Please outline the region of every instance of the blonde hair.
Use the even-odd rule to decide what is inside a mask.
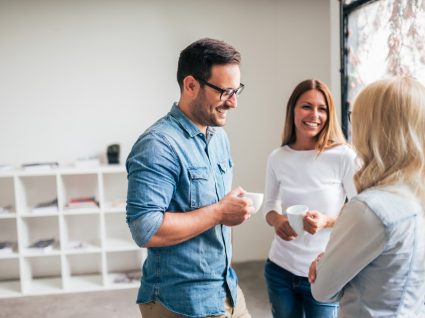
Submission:
[[[309,79],[303,81],[296,86],[291,95],[287,103],[286,114],[281,146],[293,144],[296,140],[296,129],[294,121],[294,110],[297,102],[301,95],[310,90],[318,90],[323,96],[327,106],[327,120],[324,127],[316,137],[316,141],[315,148],[318,153],[322,152],[326,149],[338,145],[347,143],[345,139],[337,119],[333,97],[327,85],[319,80]]]
[[[355,175],[354,179],[358,192],[374,186],[385,185],[404,184],[408,185],[420,200],[424,207],[425,200],[425,87],[415,80],[407,77],[398,77],[390,79],[377,81],[369,85],[359,94],[354,103],[352,115],[352,136],[354,145],[363,165]]]

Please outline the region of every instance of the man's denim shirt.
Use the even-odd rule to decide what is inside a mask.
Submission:
[[[165,212],[188,212],[217,202],[231,190],[232,172],[232,164],[227,136],[222,128],[208,128],[207,138],[180,110],[175,103],[170,112],[150,127],[139,138],[131,150],[126,163],[128,176],[127,220],[133,238],[139,246],[144,246],[158,230],[163,220]],[[232,253],[231,247],[230,228],[223,225],[217,225],[207,231],[189,240],[173,246],[148,248],[148,254],[143,266],[143,273],[136,303],[147,303],[153,301],[158,301],[171,311],[190,317],[200,317],[223,314],[226,295],[228,290],[234,305],[236,301],[237,278],[230,265]]]

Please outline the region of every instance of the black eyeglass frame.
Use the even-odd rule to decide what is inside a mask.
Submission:
[[[220,93],[220,100],[222,100],[223,93],[224,95],[225,93],[227,97],[225,100],[231,99],[230,98],[234,95],[238,96],[241,94],[245,87],[245,85],[241,83],[239,87],[235,89],[224,89],[210,83],[202,79],[195,76],[193,76],[197,81],[205,85],[206,85]]]

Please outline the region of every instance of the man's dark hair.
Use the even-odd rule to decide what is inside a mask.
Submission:
[[[181,52],[178,63],[177,80],[181,90],[183,89],[183,81],[186,76],[191,75],[199,79],[207,81],[211,75],[211,69],[213,65],[236,64],[240,64],[241,58],[240,53],[233,47],[223,41],[209,38],[204,38],[192,43]]]

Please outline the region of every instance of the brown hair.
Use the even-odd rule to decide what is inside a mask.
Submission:
[[[319,80],[313,79],[309,79],[303,81],[296,86],[291,95],[287,103],[286,114],[281,146],[293,144],[296,140],[296,130],[294,120],[294,110],[297,102],[301,95],[310,90],[316,90],[322,93],[327,106],[327,120],[323,128],[316,137],[316,144],[315,149],[320,153],[326,149],[341,144],[345,144],[346,142],[339,124],[337,120],[334,102],[332,95],[327,85]]]
[[[240,64],[241,58],[240,53],[233,47],[223,41],[209,38],[204,38],[192,43],[181,52],[178,63],[177,80],[181,90],[182,88],[184,77],[191,75],[199,79],[207,81],[211,75],[211,69],[213,65]]]

